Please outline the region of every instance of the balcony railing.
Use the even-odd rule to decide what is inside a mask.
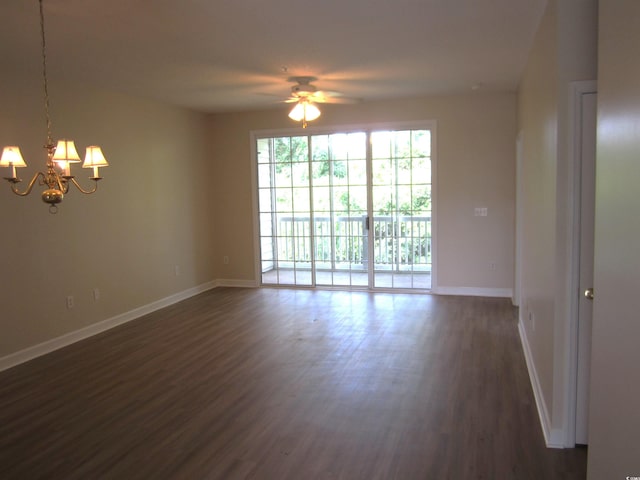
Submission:
[[[286,268],[295,264],[298,268],[315,260],[317,269],[339,270],[344,269],[367,269],[369,256],[368,227],[373,229],[373,261],[375,270],[400,271],[420,271],[427,272],[431,270],[431,216],[374,216],[371,225],[367,225],[367,216],[278,216],[274,215],[271,225],[261,225],[263,270],[274,268]]]

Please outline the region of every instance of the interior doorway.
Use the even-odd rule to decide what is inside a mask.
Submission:
[[[594,90],[580,93],[580,129],[579,142],[580,146],[579,165],[580,179],[579,238],[577,332],[576,408],[575,444],[588,445],[588,426],[592,321],[593,309],[592,298],[587,291],[592,290],[594,279],[594,249],[596,138],[597,94]]]
[[[588,431],[591,347],[592,329],[592,299],[585,297],[585,291],[593,287],[594,255],[595,195],[597,117],[597,87],[595,81],[578,81],[570,83],[569,109],[569,136],[571,140],[569,155],[570,182],[567,199],[571,207],[568,222],[571,226],[570,249],[568,275],[568,321],[563,368],[566,372],[563,393],[564,414],[563,419],[562,438],[558,438],[558,444],[570,448],[580,445],[588,445]]]

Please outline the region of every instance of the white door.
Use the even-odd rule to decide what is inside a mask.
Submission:
[[[592,300],[586,296],[585,292],[593,287],[594,261],[595,177],[595,166],[597,97],[597,93],[582,93],[581,98],[581,121],[580,130],[581,134],[580,177],[580,249],[579,272],[578,338],[577,393],[576,416],[576,444],[588,444],[588,429],[590,373],[592,318]]]

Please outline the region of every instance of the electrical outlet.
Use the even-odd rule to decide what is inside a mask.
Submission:
[[[93,293],[94,301],[98,301],[100,298],[100,290],[98,288],[94,288],[93,291]]]
[[[175,276],[180,276],[181,274],[181,269],[179,265],[175,265]]]
[[[226,265],[230,264],[229,263],[229,257],[225,255],[224,257],[223,255],[223,263]]]
[[[70,295],[68,297],[67,295],[66,301],[67,309],[73,309],[74,307],[74,297]]]
[[[491,271],[495,271],[497,270],[497,266],[496,263],[492,262],[490,263],[489,264],[489,270]]]

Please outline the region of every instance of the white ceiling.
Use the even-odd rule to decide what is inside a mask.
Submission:
[[[74,79],[207,112],[217,112],[269,108],[290,94],[289,76],[308,75],[319,77],[314,84],[322,90],[336,91],[362,101],[468,91],[477,83],[484,90],[516,91],[546,0],[242,0],[44,0],[49,81]],[[0,0],[0,57],[4,68],[19,68],[28,74],[41,75],[38,0]]]

